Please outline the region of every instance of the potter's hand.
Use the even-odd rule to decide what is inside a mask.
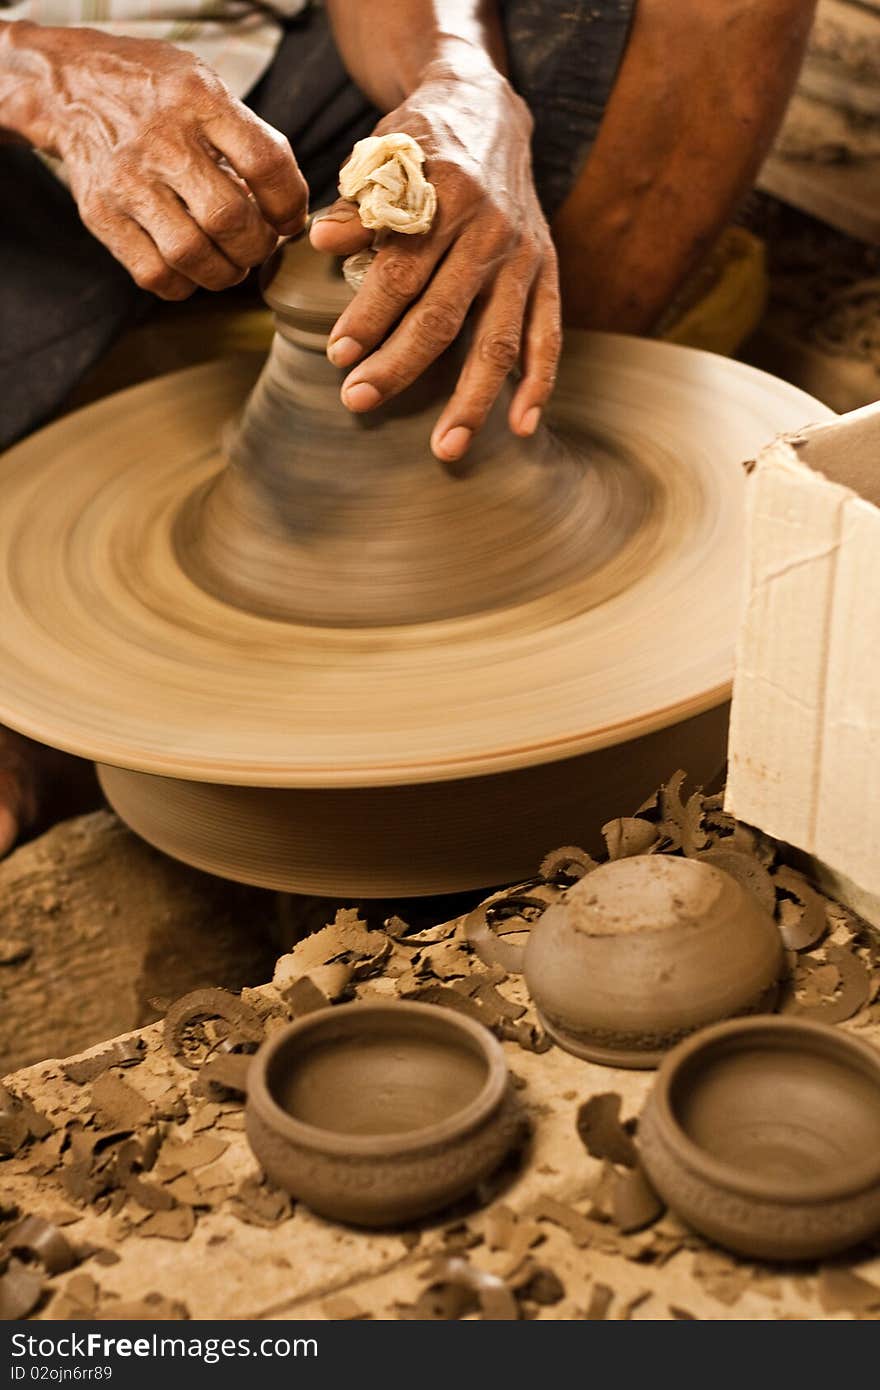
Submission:
[[[5,727],[0,725],[0,860],[12,849],[20,832],[34,820],[37,807],[35,761],[30,755],[35,746]]]
[[[19,831],[18,794],[17,788],[5,779],[0,772],[0,860],[14,847]]]
[[[375,133],[405,132],[415,137],[426,157],[425,175],[436,187],[438,206],[431,232],[420,236],[391,234],[383,242],[361,288],[332,330],[327,353],[336,366],[353,368],[342,385],[342,400],[352,411],[366,411],[406,389],[457,336],[471,305],[476,303],[473,342],[453,396],[443,410],[432,433],[431,446],[437,458],[450,461],[460,458],[485,420],[506,376],[519,362],[523,371],[509,410],[510,429],[523,436],[533,433],[552,389],[560,346],[560,314],[555,253],[533,184],[530,157],[531,118],[523,102],[494,69],[464,82],[455,77],[449,65],[437,63],[403,104],[382,119]],[[311,239],[316,248],[346,255],[370,244],[372,235],[361,226],[355,205],[340,200],[312,224]]]
[[[287,140],[234,98],[215,74],[191,55],[166,43],[114,37],[83,28],[57,29],[25,24],[5,26],[0,57],[0,88],[11,57],[19,86],[3,102],[2,121],[38,148],[62,157],[82,220],[143,287],[167,299],[184,299],[198,286],[217,291],[239,281],[274,249],[278,234],[300,230],[306,210],[307,190]]]

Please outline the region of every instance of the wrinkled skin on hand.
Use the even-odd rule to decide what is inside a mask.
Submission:
[[[300,230],[307,210],[307,188],[286,139],[236,100],[212,71],[193,56],[166,43],[106,36],[93,30],[48,30],[18,43],[38,94],[29,137],[34,145],[62,157],[83,222],[128,270],[139,285],[168,300],[184,299],[198,286],[217,291],[238,282],[273,250],[278,236]]]
[[[425,173],[437,190],[438,207],[432,230],[424,236],[386,235],[357,295],[334,326],[327,350],[332,363],[351,370],[342,385],[342,401],[354,412],[368,411],[407,388],[457,336],[472,305],[475,309],[473,342],[454,393],[435,424],[430,443],[437,458],[451,462],[461,457],[484,422],[508,374],[519,363],[522,373],[509,410],[510,429],[522,436],[533,434],[553,387],[560,348],[560,311],[556,255],[533,184],[530,155],[531,117],[524,103],[497,71],[461,82],[446,64],[429,69],[421,85],[376,127],[376,134],[404,132],[416,138],[427,158]],[[370,245],[373,236],[361,226],[354,205],[340,200],[312,223],[311,239],[316,248],[346,255]]]

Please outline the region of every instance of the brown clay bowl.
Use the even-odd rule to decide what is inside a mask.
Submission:
[[[549,1034],[566,1050],[592,1061],[627,1068],[657,1067],[665,1050],[694,1030],[730,1016],[773,1009],[783,962],[782,942],[773,919],[732,877],[706,862],[645,854],[602,865],[572,887],[560,902],[547,909],[533,928],[525,952],[524,973],[533,1001]]]
[[[841,1251],[880,1229],[880,1051],[830,1025],[793,1019],[765,1017],[730,1021],[706,1030],[680,1044],[663,1062],[639,1123],[639,1140],[644,1167],[661,1196],[693,1227],[717,1243],[746,1256],[774,1260],[815,1259]]]
[[[268,1176],[316,1212],[331,1219],[363,1226],[395,1225],[422,1217],[465,1195],[496,1168],[520,1130],[521,1122],[501,1045],[484,1027],[464,1016],[436,1006],[396,1001],[354,1003],[316,1011],[274,1034],[255,1057],[248,1080],[246,1123],[250,1144]]]

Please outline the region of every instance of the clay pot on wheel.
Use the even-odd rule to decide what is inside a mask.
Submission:
[[[251,1146],[269,1177],[319,1214],[338,1221],[366,1226],[396,1225],[427,1215],[468,1193],[496,1168],[521,1131],[523,1122],[499,1042],[480,1024],[449,1010],[426,1004],[396,1002],[354,1003],[313,1013],[274,1034],[255,1057],[248,1079],[247,1132]]]
[[[664,1061],[640,1121],[638,1134],[643,1163],[655,1187],[678,1214],[704,1235],[738,1253],[759,1259],[815,1259],[843,1250],[880,1230],[880,1051],[829,1025],[786,1018],[733,1020],[704,1031],[680,1044]]]
[[[642,1068],[657,1066],[665,1050],[687,1034],[707,1024],[739,1014],[773,1009],[784,956],[776,923],[734,879],[714,866],[690,859],[645,855],[615,861],[594,870],[570,889],[562,901],[548,908],[532,930],[525,954],[525,978],[545,1028],[559,1045],[576,1055],[608,1065]]]

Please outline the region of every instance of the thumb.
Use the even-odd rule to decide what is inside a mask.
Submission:
[[[315,249],[339,255],[347,255],[371,245],[373,235],[360,221],[357,204],[346,199],[339,199],[334,204],[317,212],[312,219],[310,230],[310,242]]]

